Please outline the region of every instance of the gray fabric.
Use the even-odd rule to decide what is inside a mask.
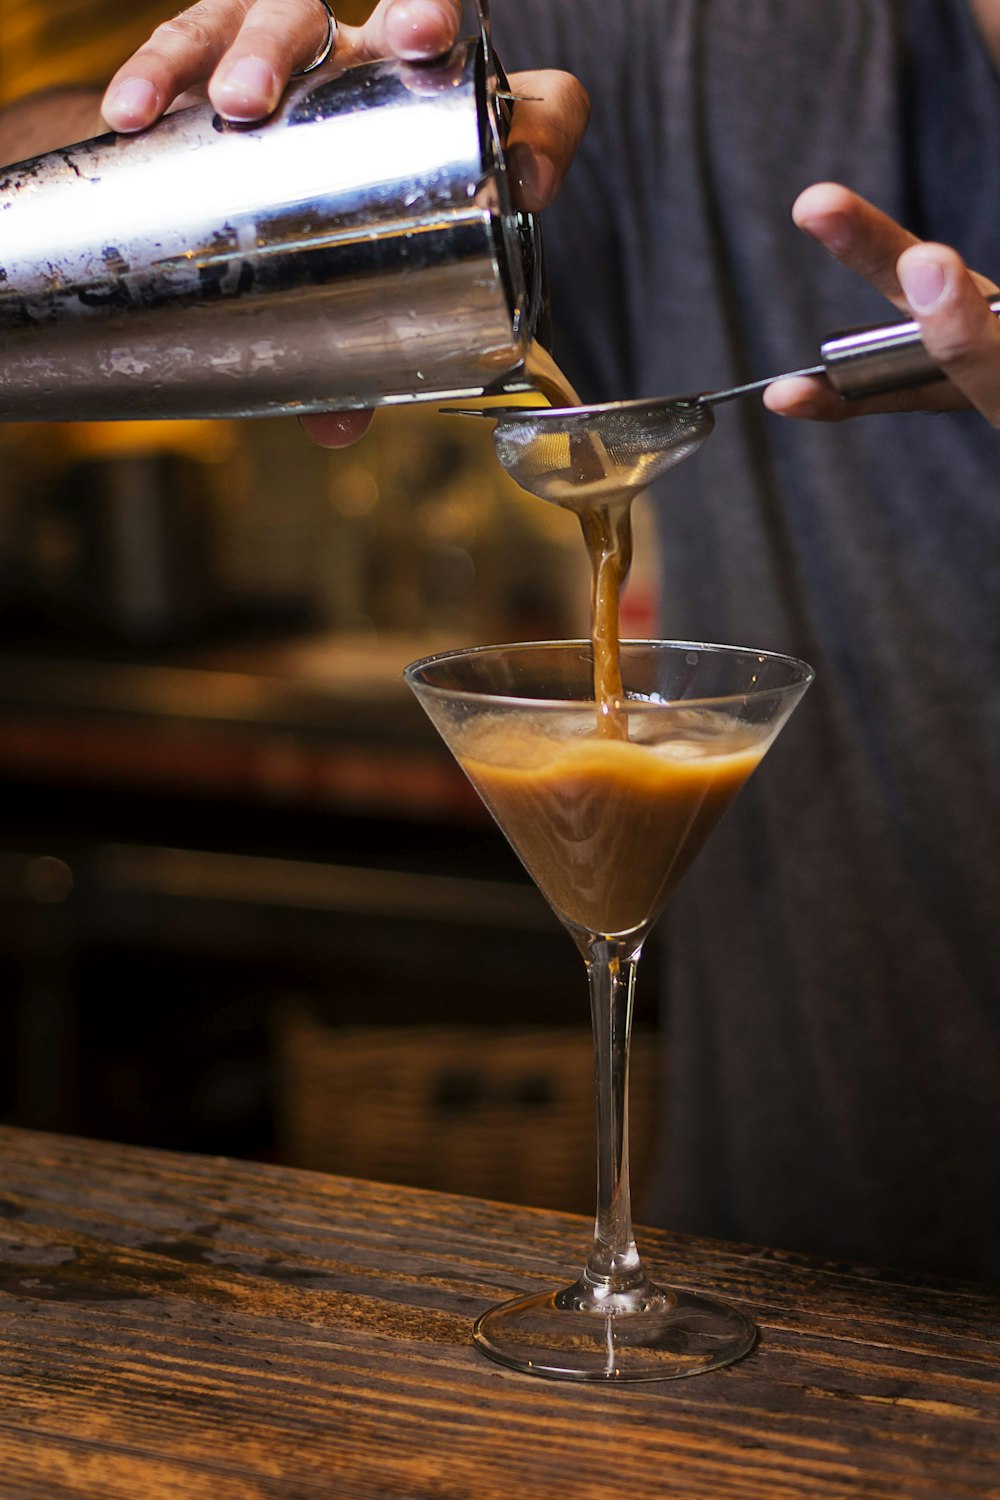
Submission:
[[[787,650],[813,662],[818,680],[774,751],[688,875],[667,917],[669,1084],[659,1182],[643,1214],[672,1227],[864,1261],[1000,1279],[1000,437],[975,415],[883,417],[829,428],[775,419],[753,400],[720,410],[714,437],[657,492],[665,634]],[[896,314],[792,227],[788,210],[799,189],[818,179],[842,180],[924,235],[954,243],[974,265],[1000,279],[1000,85],[962,0],[614,0],[495,0],[497,43],[508,67],[551,64],[581,75],[594,101],[589,140],[545,226],[560,360],[590,398],[708,389],[813,362],[822,334]]]

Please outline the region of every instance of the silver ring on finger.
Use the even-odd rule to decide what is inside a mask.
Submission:
[[[318,53],[306,66],[291,73],[290,78],[300,78],[311,73],[323,65],[329,58],[334,48],[337,36],[338,24],[332,7],[328,0],[319,0],[326,14],[327,26],[327,33]]]

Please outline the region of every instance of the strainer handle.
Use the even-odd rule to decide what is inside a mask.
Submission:
[[[827,378],[839,395],[848,399],[887,392],[944,379],[944,373],[927,353],[921,341],[919,325],[915,322],[897,322],[846,331],[832,335],[821,346],[821,357]],[[989,305],[993,313],[1000,316],[1000,295],[990,300]]]

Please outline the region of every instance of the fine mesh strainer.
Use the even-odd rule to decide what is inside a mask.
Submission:
[[[488,416],[496,420],[493,444],[501,465],[524,490],[546,500],[575,510],[613,499],[625,502],[697,450],[714,428],[713,404],[749,390],[762,388],[766,381],[747,387],[689,397],[626,401],[576,407],[496,407],[482,410],[454,409],[456,414]]]
[[[584,508],[602,500],[629,499],[695,451],[714,429],[714,405],[760,390],[782,375],[731,388],[681,397],[664,397],[560,408],[534,407],[451,408],[453,414],[489,417],[496,421],[493,439],[499,462],[520,486],[536,496],[570,508]],[[905,388],[946,378],[921,344],[919,326],[913,322],[895,322],[833,335],[820,346],[821,363],[790,374],[825,377],[841,397],[851,399]],[[1000,316],[1000,296],[989,301],[990,310]]]
[[[500,464],[523,489],[543,499],[571,508],[584,507],[613,498],[624,500],[640,492],[697,449],[714,428],[714,414],[710,403],[696,399],[665,403],[636,401],[580,409],[514,408],[499,418],[492,437]]]

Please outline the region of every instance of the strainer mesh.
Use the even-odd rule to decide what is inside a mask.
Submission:
[[[696,401],[679,401],[596,411],[554,413],[543,407],[535,418],[523,409],[514,417],[500,417],[492,436],[500,464],[522,488],[540,497],[564,505],[587,504],[614,495],[625,496],[639,492],[696,449],[713,428],[712,407]]]

